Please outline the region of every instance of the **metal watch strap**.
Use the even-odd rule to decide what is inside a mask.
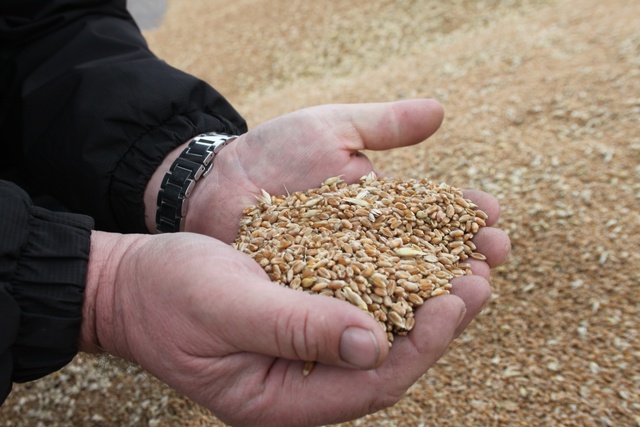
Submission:
[[[174,162],[162,181],[157,200],[156,223],[157,231],[162,233],[183,231],[184,226],[182,220],[186,215],[188,206],[187,199],[193,190],[197,181],[210,172],[215,157],[223,147],[233,141],[237,136],[215,133],[206,133],[194,137]]]

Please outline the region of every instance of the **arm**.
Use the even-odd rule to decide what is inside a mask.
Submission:
[[[52,194],[73,210],[94,216],[98,227],[108,230],[131,232],[146,232],[143,193],[152,174],[172,150],[193,136],[208,130],[237,134],[247,131],[245,122],[225,99],[205,82],[169,66],[150,52],[138,28],[126,10],[124,1],[91,0],[41,1],[9,0],[0,4],[0,40],[2,52],[3,96],[0,112],[0,131],[11,155],[5,163],[21,163],[26,176],[41,176],[45,179],[29,182],[35,189]]]
[[[4,401],[11,387],[11,382],[23,382],[39,378],[59,369],[72,360],[77,351],[77,338],[81,323],[81,311],[90,245],[90,230],[93,224],[90,218],[78,215],[48,212],[32,205],[27,195],[17,187],[5,181],[0,181],[0,273],[0,376],[0,402]]]

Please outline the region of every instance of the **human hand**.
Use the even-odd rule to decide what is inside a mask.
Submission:
[[[408,336],[396,338],[392,349],[388,349],[386,336],[371,316],[346,302],[291,290],[274,284],[253,260],[223,243],[206,236],[187,233],[159,235],[117,235],[95,232],[93,236],[80,348],[84,351],[106,351],[136,363],[180,392],[209,409],[222,420],[233,425],[288,426],[318,425],[354,419],[396,403],[411,385],[442,356],[452,341],[477,314],[490,296],[488,269],[504,261],[509,251],[509,240],[504,232],[486,226],[473,238],[478,250],[486,255],[487,262],[474,261],[471,266],[476,275],[456,278],[453,282],[452,294],[431,299],[416,311],[416,325]],[[497,201],[486,193],[468,192],[467,196],[489,215],[488,224],[495,222],[499,213]],[[303,376],[304,361],[318,361],[310,376]]]
[[[386,150],[419,143],[437,131],[443,119],[443,109],[435,100],[419,99],[387,103],[340,105],[324,105],[301,110],[275,118],[246,133],[227,146],[216,156],[211,174],[199,181],[189,199],[189,210],[185,220],[185,230],[212,236],[229,243],[234,240],[243,209],[255,202],[262,189],[275,195],[318,187],[326,178],[340,175],[346,183],[354,183],[374,169],[362,150]],[[150,230],[155,230],[155,199],[161,178],[172,162],[167,160],[148,187],[147,202],[147,223]],[[171,160],[181,151],[182,147],[172,153]]]

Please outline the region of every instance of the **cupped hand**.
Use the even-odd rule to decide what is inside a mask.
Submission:
[[[222,420],[233,425],[266,426],[301,426],[334,423],[357,418],[395,403],[444,353],[452,341],[481,309],[490,297],[488,269],[504,261],[509,251],[509,239],[502,231],[488,227],[477,234],[475,242],[479,251],[487,255],[487,262],[474,262],[472,268],[476,274],[455,279],[452,294],[431,299],[416,311],[416,325],[409,335],[397,339],[389,350],[386,337],[372,317],[347,302],[292,290],[273,284],[253,260],[224,243],[203,235],[180,233],[156,236],[118,235],[94,232],[80,346],[83,351],[106,351],[136,363],[180,392],[209,409]],[[494,198],[484,193],[466,193],[488,214],[490,225],[497,219],[499,208]],[[303,376],[304,361],[318,362],[309,376]]]
[[[279,195],[318,187],[328,177],[341,176],[346,183],[354,183],[374,169],[362,150],[386,150],[416,144],[431,136],[439,127],[443,119],[443,109],[436,101],[427,99],[397,101],[399,102],[316,106],[284,115],[268,121],[243,135],[222,150],[216,158],[211,174],[199,182],[189,201],[189,212],[186,218],[185,230],[213,236],[228,243],[234,240],[243,209],[256,202],[256,197],[264,188],[269,194]]]

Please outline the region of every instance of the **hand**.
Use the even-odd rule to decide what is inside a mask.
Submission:
[[[346,302],[292,290],[273,284],[253,260],[223,243],[206,236],[187,233],[159,235],[119,235],[97,232],[93,233],[80,348],[84,351],[105,351],[138,364],[180,392],[209,409],[222,420],[233,425],[288,426],[318,425],[354,419],[396,403],[411,385],[442,356],[452,341],[481,309],[490,297],[488,269],[504,261],[509,251],[509,239],[502,231],[488,227],[481,230],[474,239],[478,250],[487,256],[487,262],[475,261],[472,266],[475,275],[455,279],[452,294],[428,300],[416,313],[416,324],[409,336],[396,339],[392,349],[388,349],[386,337],[372,317]],[[499,208],[495,199],[483,192],[466,193],[489,215],[489,225],[497,219]],[[304,361],[319,361],[310,376],[303,376]]]
[[[257,127],[225,147],[216,158],[211,174],[198,182],[189,200],[189,212],[186,217],[185,230],[212,236],[228,243],[235,239],[243,208],[256,203],[256,197],[263,189],[271,194],[278,195],[318,187],[328,177],[339,176],[348,183],[356,182],[374,169],[362,150],[385,150],[419,143],[433,134],[441,124],[443,117],[442,107],[434,100],[419,99],[389,103],[342,105],[325,105],[304,109],[276,118]],[[151,180],[145,197],[147,208],[147,224],[150,230],[155,230],[155,202],[160,180],[177,154],[181,151],[181,147],[173,152]]]

